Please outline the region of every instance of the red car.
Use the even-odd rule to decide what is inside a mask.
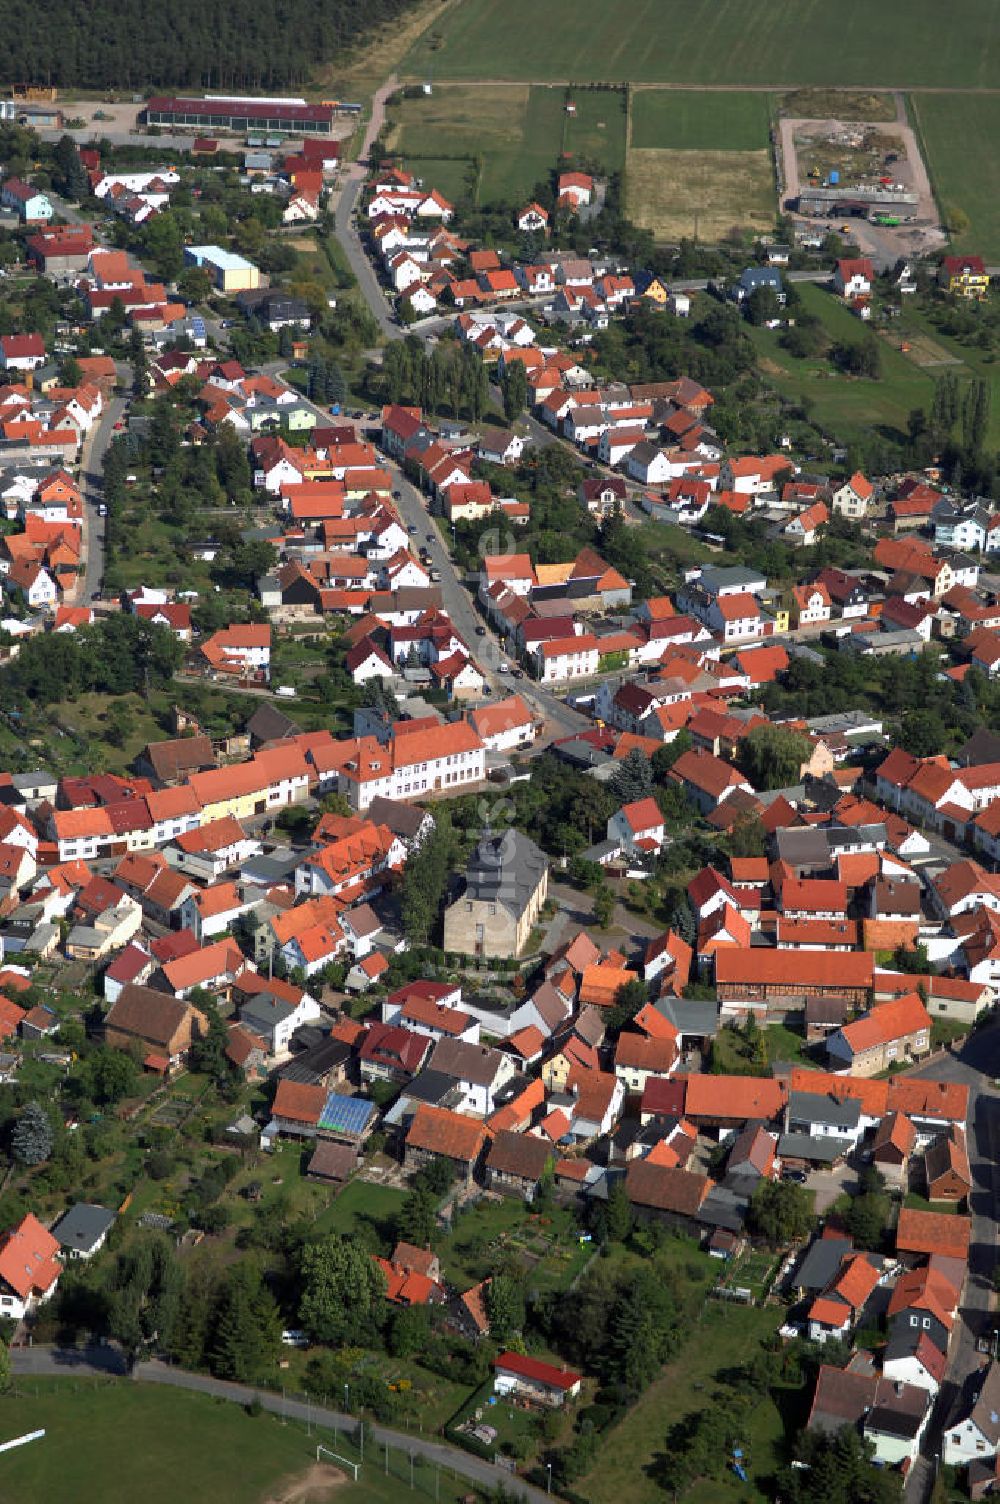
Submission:
[[[113,427],[115,431],[122,430],[125,428],[125,424],[124,420],[119,420],[114,423]]]

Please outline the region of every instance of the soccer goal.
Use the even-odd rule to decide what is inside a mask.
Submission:
[[[360,1464],[349,1460],[322,1445],[318,1445],[316,1449],[316,1462],[321,1461],[323,1456],[332,1460],[339,1465],[351,1471],[355,1482],[359,1480]]]

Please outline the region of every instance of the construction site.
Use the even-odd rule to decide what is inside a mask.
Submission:
[[[883,266],[892,265],[898,258],[925,255],[941,246],[945,238],[928,176],[914,132],[904,121],[889,123],[783,118],[779,123],[782,209],[800,217],[802,225],[825,219],[835,231]]]

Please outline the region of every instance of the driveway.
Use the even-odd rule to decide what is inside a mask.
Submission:
[[[815,1170],[809,1173],[806,1183],[806,1188],[813,1193],[815,1212],[820,1215],[825,1214],[837,1199],[846,1192],[853,1194],[858,1190],[858,1179],[856,1170],[846,1163],[826,1169]]]

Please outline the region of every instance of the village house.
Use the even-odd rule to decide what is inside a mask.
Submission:
[[[58,1258],[60,1242],[29,1212],[21,1221],[0,1240],[0,1316],[18,1323],[53,1296],[62,1268]]]
[[[865,1015],[840,1029],[828,1039],[827,1047],[830,1058],[853,1075],[868,1076],[877,1075],[897,1062],[909,1062],[929,1053],[931,1019],[918,993],[914,992],[888,1002],[877,1004]]]

